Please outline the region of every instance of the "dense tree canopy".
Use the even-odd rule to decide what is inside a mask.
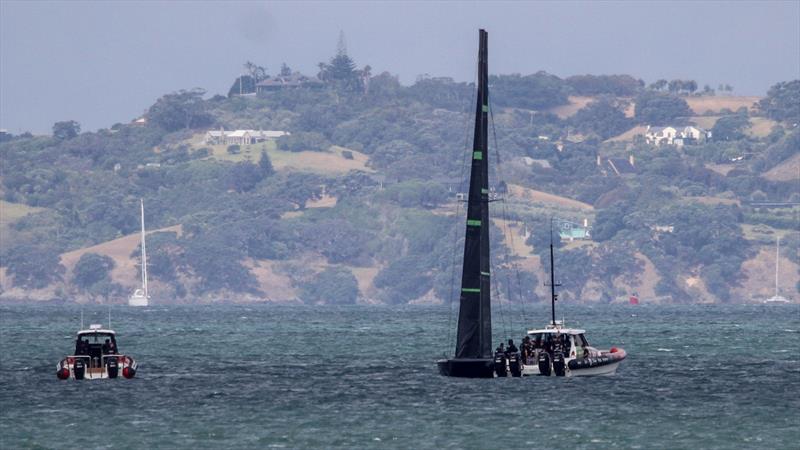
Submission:
[[[62,141],[74,138],[80,133],[80,125],[74,120],[67,121],[57,122],[53,125],[53,138],[58,141]]]
[[[691,115],[691,111],[686,101],[679,97],[651,92],[645,92],[636,97],[635,102],[635,118],[641,123],[655,125],[670,125],[677,119]]]
[[[800,121],[800,80],[795,80],[791,81],[778,83],[770,88],[766,97],[759,102],[759,107],[767,117],[780,121],[790,122],[795,128]]]

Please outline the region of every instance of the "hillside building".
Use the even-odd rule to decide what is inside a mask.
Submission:
[[[256,94],[262,94],[274,91],[304,87],[317,88],[323,86],[323,82],[315,77],[309,77],[297,72],[295,72],[290,75],[284,76],[277,76],[263,80],[256,84]]]
[[[558,229],[559,236],[562,241],[587,240],[591,240],[591,235],[590,228],[588,224],[588,219],[583,219],[583,224],[579,224],[571,221],[556,218],[556,225]]]
[[[705,130],[694,126],[676,127],[671,126],[661,127],[656,127],[648,126],[645,135],[645,142],[651,145],[674,145],[679,147],[689,144],[689,145],[703,142],[711,138],[711,132]]]
[[[285,131],[259,130],[246,129],[240,130],[228,130],[220,129],[218,130],[210,130],[205,134],[204,142],[208,145],[248,145],[275,139],[284,136],[290,135],[290,133]]]

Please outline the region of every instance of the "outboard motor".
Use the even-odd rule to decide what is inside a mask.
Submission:
[[[545,351],[540,351],[538,359],[538,366],[540,375],[545,376],[550,376],[551,372],[550,355]]]
[[[495,372],[498,377],[507,377],[507,362],[506,355],[501,352],[496,352],[494,358],[494,368]]]
[[[80,380],[84,379],[86,366],[82,358],[75,358],[75,362],[73,366],[73,375],[76,380]]]
[[[118,363],[116,357],[110,357],[106,359],[106,370],[109,378],[117,378],[119,372],[119,368]]]
[[[565,361],[564,357],[562,353],[555,353],[553,360],[553,369],[556,376],[565,376]]]
[[[509,372],[511,372],[512,377],[522,377],[522,369],[521,365],[520,356],[518,353],[513,353],[508,355]]]

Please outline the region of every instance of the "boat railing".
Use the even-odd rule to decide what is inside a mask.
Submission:
[[[100,367],[105,367],[106,361],[110,358],[116,358],[122,360],[126,357],[122,354],[104,354],[100,356],[101,362]],[[68,355],[67,359],[71,358],[76,359],[83,359],[87,360],[87,367],[92,367],[91,363],[94,358],[90,355]]]

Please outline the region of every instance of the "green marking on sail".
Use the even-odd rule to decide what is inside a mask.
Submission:
[[[489,192],[489,190],[487,189],[481,189],[481,193],[484,194],[488,194]]]
[[[467,220],[467,226],[481,226],[481,220]]]
[[[482,160],[482,152],[480,151],[476,151],[474,152],[473,153],[473,159],[476,160]]]
[[[481,272],[481,275],[490,276],[490,273],[488,272]]]
[[[488,112],[489,110],[489,109],[488,105],[483,105],[482,107],[482,111],[484,112]]]
[[[480,288],[462,288],[462,292],[471,293],[480,293]]]

